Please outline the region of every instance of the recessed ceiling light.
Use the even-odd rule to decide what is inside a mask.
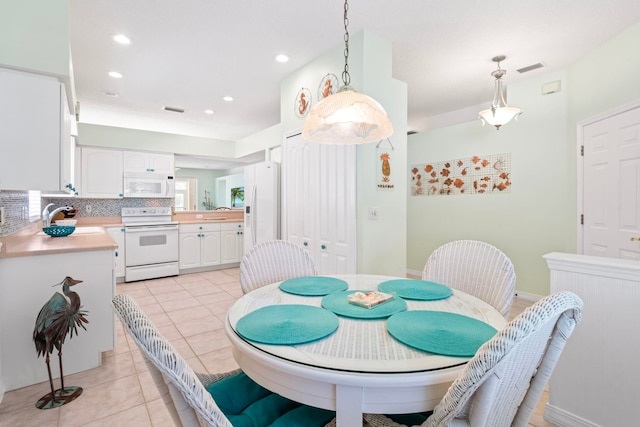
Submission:
[[[280,54],[275,57],[276,61],[281,63],[285,63],[289,61],[289,57],[287,55],[283,54]]]
[[[205,111],[204,109],[204,113],[211,115],[214,114],[214,111],[210,109],[206,109]]]
[[[120,73],[115,71],[112,71],[107,74],[113,78],[117,78],[118,79],[123,77],[124,76]]]
[[[224,96],[222,99],[227,102],[231,102],[235,99],[233,97],[229,96]]]
[[[108,91],[104,91],[102,92],[105,96],[112,97],[117,97],[120,95],[117,93]]]
[[[126,35],[122,34],[114,34],[111,36],[114,41],[120,44],[127,45],[128,45],[132,42],[131,41]]]

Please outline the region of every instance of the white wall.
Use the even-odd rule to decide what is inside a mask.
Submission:
[[[0,64],[8,67],[51,75],[63,79],[63,83],[68,83],[70,71],[69,18],[69,0],[31,0],[27,1],[3,1],[2,6],[2,12],[0,16]]]
[[[456,239],[470,239],[486,241],[498,247],[510,257],[515,266],[517,278],[516,286],[519,291],[539,295],[547,294],[549,287],[549,272],[541,255],[554,251],[567,252],[565,234],[577,226],[574,220],[575,205],[567,200],[566,195],[575,189],[568,184],[566,166],[569,161],[566,148],[567,110],[566,72],[537,74],[523,83],[509,85],[509,100],[511,105],[521,108],[523,113],[518,122],[509,123],[498,130],[491,126],[482,126],[478,120],[432,130],[410,136],[408,152],[409,168],[414,164],[504,153],[512,153],[511,192],[480,195],[424,196],[408,196],[408,269],[421,270],[429,254],[440,245]],[[561,80],[562,92],[541,96],[541,84]]]
[[[236,158],[236,142],[205,138],[148,131],[90,124],[79,123],[78,128],[79,135],[78,144],[84,146],[106,147],[123,149],[171,153],[189,155],[197,155]]]

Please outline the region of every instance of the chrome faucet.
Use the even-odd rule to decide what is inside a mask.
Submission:
[[[54,210],[50,213],[49,212],[49,208],[55,204],[51,203],[44,208],[44,209],[42,213],[42,218],[44,222],[44,227],[48,227],[51,226],[51,223],[56,214],[57,214],[62,211],[68,211],[72,210],[72,208],[68,206],[60,207]]]

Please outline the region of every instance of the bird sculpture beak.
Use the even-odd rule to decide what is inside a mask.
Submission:
[[[84,282],[81,280],[77,280],[72,278],[68,276],[65,279],[69,284],[71,286]]]
[[[52,285],[52,287],[64,285],[63,284],[66,282],[71,286],[84,282],[81,280],[77,280],[67,276],[64,280],[56,284]]]

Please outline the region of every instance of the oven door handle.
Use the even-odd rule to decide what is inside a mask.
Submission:
[[[144,227],[125,227],[125,233],[144,233],[164,231],[173,231],[173,230],[177,231],[178,229],[177,225],[170,225],[172,226]]]

